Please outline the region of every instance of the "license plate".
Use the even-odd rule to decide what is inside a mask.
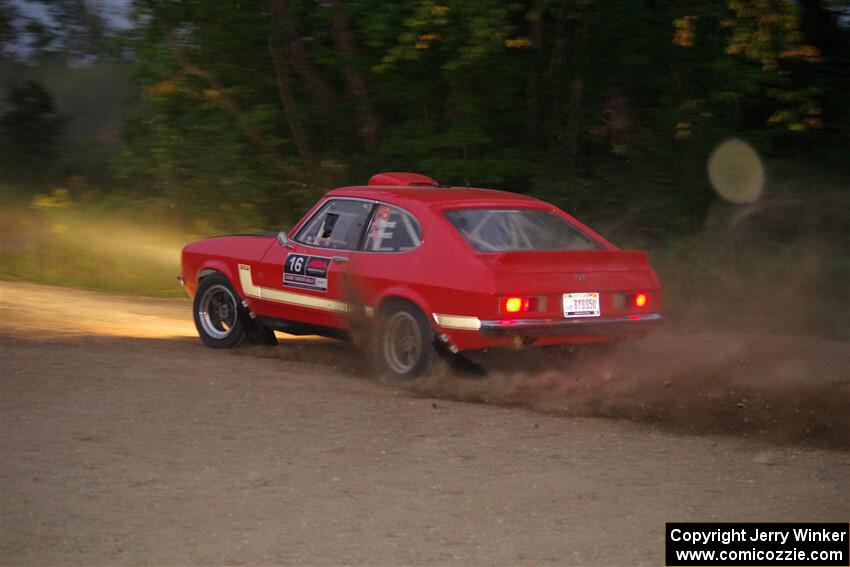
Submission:
[[[568,318],[581,317],[596,317],[600,316],[600,310],[599,293],[593,292],[591,293],[567,293],[563,295],[563,305],[564,317]]]

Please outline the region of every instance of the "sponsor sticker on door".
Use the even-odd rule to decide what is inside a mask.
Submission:
[[[317,291],[326,292],[328,287],[328,275],[332,258],[299,254],[289,254],[284,262],[283,279],[284,286]]]

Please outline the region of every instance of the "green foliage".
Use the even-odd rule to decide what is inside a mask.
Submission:
[[[64,120],[56,111],[52,96],[39,82],[29,80],[10,87],[5,106],[6,110],[0,117],[0,168],[11,180],[38,183],[43,182],[46,172],[53,163],[59,149],[59,138],[62,133]]]
[[[329,186],[360,182],[380,170],[419,170],[448,183],[492,186],[539,195],[587,218],[617,227],[619,217],[644,219],[633,227],[654,240],[700,230],[715,199],[705,174],[705,158],[721,140],[734,135],[752,142],[765,158],[807,157],[835,164],[846,163],[850,114],[843,95],[850,89],[848,31],[832,1],[740,0],[659,3],[648,0],[474,0],[326,0],[261,0],[210,2],[203,0],[135,0],[131,28],[111,35],[91,2],[47,2],[53,20],[38,54],[53,54],[45,69],[68,64],[66,75],[53,70],[42,81],[68,118],[60,172],[121,191],[123,195],[166,203],[188,219],[202,217],[242,226],[277,227],[289,225]],[[95,105],[121,123],[121,140],[88,110]],[[125,83],[131,102],[116,104],[119,83]]]

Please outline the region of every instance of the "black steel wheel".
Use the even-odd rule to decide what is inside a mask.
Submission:
[[[241,301],[227,278],[221,274],[213,274],[203,278],[195,295],[193,306],[193,312],[195,324],[201,339],[207,346],[214,348],[230,348],[240,343],[245,333],[241,316],[240,318]]]
[[[383,372],[394,377],[407,380],[415,379],[427,372],[435,356],[433,330],[422,312],[409,302],[396,301],[383,309],[378,336],[377,354]]]

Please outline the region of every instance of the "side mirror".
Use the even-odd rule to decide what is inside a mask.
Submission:
[[[291,248],[290,241],[288,234],[284,231],[280,231],[277,235],[277,239],[280,245],[286,247]]]

